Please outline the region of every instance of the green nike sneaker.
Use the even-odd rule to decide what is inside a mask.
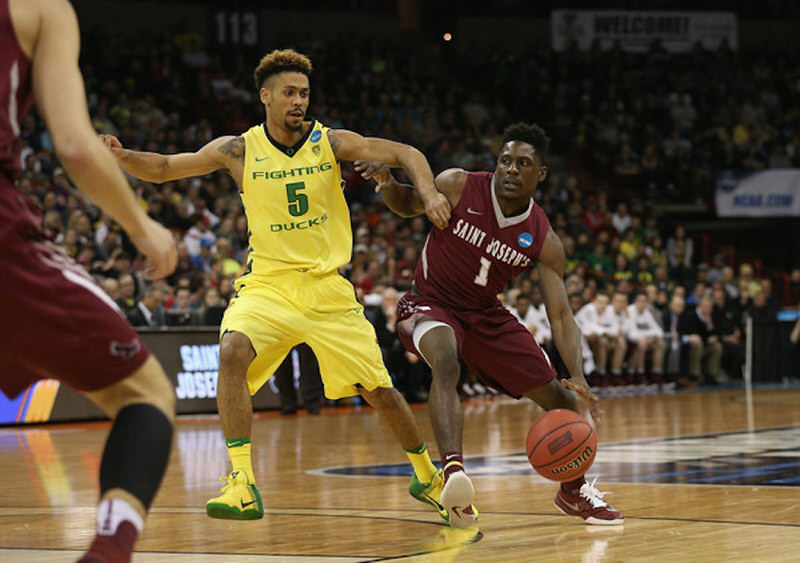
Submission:
[[[420,501],[429,504],[434,507],[445,521],[449,521],[448,512],[440,502],[440,498],[444,483],[443,471],[440,468],[434,475],[430,482],[426,483],[421,482],[415,473],[413,473],[409,487],[409,492],[411,496]]]
[[[250,483],[246,473],[239,471],[234,471],[228,476],[219,479],[226,483],[221,490],[222,494],[209,500],[206,505],[207,515],[212,518],[240,520],[252,520],[261,519],[264,513],[261,495],[257,487]]]

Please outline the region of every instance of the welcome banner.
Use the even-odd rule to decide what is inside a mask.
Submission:
[[[731,49],[736,49],[738,44],[737,21],[735,13],[731,12],[630,11],[555,10],[551,14],[551,36],[552,46],[555,51],[564,51],[574,40],[580,50],[589,50],[596,41],[602,49],[607,49],[618,41],[623,51],[644,52],[650,48],[654,40],[658,40],[665,50],[676,53],[689,52],[698,42],[708,49],[717,49],[725,40]]]

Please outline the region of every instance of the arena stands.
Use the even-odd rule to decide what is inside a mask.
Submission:
[[[625,296],[627,306],[641,290],[648,301],[645,310],[661,329],[667,361],[673,348],[679,351],[674,370],[631,355],[652,353],[628,327],[617,335],[630,341],[624,363],[637,369],[594,383],[641,390],[651,384],[716,382],[740,376],[745,316],[768,318],[799,299],[800,273],[781,260],[748,260],[709,232],[668,211],[672,205],[690,206],[707,219],[719,171],[800,167],[800,54],[722,48],[713,53],[698,47],[686,55],[669,54],[655,44],[647,53],[631,54],[618,49],[556,52],[539,48],[526,51],[454,49],[420,38],[411,45],[388,39],[354,37],[342,44],[296,41],[295,46],[315,61],[311,114],[331,126],[401,140],[421,148],[437,172],[454,166],[472,170],[492,170],[504,126],[519,120],[537,121],[551,133],[550,176],[536,196],[567,249],[569,294],[578,309],[601,294]],[[142,275],[143,261],[119,227],[78,194],[53,155],[52,142],[35,113],[21,124],[24,145],[21,187],[41,204],[48,232],[118,301],[132,322],[142,326],[216,324],[247,251],[247,227],[235,183],[225,173],[156,185],[130,179],[147,213],[172,229],[179,247],[179,267],[169,279],[151,284]],[[96,131],[116,135],[129,147],[168,153],[196,150],[215,135],[239,133],[264,117],[252,86],[251,70],[261,53],[247,49],[217,51],[204,45],[198,35],[187,33],[122,36],[93,31],[84,38],[82,61]],[[429,225],[422,217],[407,221],[392,215],[349,167],[344,169],[353,222],[354,254],[346,274],[376,318],[385,319],[384,293],[407,290]],[[389,333],[382,335],[394,374],[414,380],[403,389],[410,398],[424,398],[425,376]],[[523,318],[540,304],[534,271],[508,290],[503,300]],[[529,322],[538,339],[548,332],[546,316],[538,313]],[[588,362],[597,376],[607,369]]]

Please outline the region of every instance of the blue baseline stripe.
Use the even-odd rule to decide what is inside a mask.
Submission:
[[[800,483],[800,477],[795,477],[791,478],[784,478],[765,481],[766,484],[777,484],[796,483]]]
[[[703,482],[712,482],[734,478],[742,478],[762,476],[775,472],[775,470],[783,469],[791,467],[800,467],[800,462],[790,462],[792,463],[776,464],[747,468],[739,470],[734,473],[719,476],[700,479]]]
[[[709,472],[709,469],[697,469],[693,470],[690,470],[674,472],[670,472],[641,476],[632,476],[631,479],[635,481],[640,481],[656,479],[663,477],[675,477],[680,476],[700,474]]]
[[[633,480],[638,481],[651,480],[666,477],[688,476],[709,473],[716,474],[716,476],[702,479],[704,481],[712,481],[738,477],[757,476],[763,474],[764,470],[779,469],[800,466],[800,461],[786,463],[765,465],[747,468],[723,469],[697,469],[674,472],[669,472],[633,477]]]

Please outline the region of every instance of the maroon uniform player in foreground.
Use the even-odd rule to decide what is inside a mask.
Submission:
[[[453,209],[448,229],[432,229],[423,246],[415,273],[414,286],[398,303],[398,331],[407,349],[421,356],[432,367],[433,377],[429,401],[431,421],[442,458],[445,482],[440,501],[450,513],[451,526],[469,526],[476,519],[470,507],[474,496],[473,484],[464,471],[462,453],[463,415],[457,389],[460,372],[459,355],[483,382],[515,398],[528,397],[546,410],[564,408],[579,412],[579,401],[596,415],[597,399],[589,390],[582,372],[579,331],[568,304],[564,284],[565,254],[559,237],[552,231],[547,216],[532,198],[538,183],[545,179],[547,171],[543,163],[549,140],[538,125],[516,124],[506,130],[494,173],[447,169],[436,178],[436,186],[449,200]],[[529,268],[536,268],[554,340],[571,378],[560,383],[550,362],[531,334],[496,299],[510,281]],[[588,524],[622,524],[623,516],[602,499],[604,495],[582,478],[561,484],[554,503],[563,513],[580,517]],[[366,178],[374,177],[388,207],[407,218],[424,212],[423,202],[412,186],[398,183],[382,164],[358,162],[356,167]]]
[[[124,227],[134,244],[152,261],[151,277],[164,277],[175,268],[176,254],[171,234],[148,217],[138,205],[113,157],[98,139],[90,123],[82,78],[78,69],[79,33],[75,15],[67,0],[0,0],[0,271],[2,278],[0,309],[5,317],[0,325],[0,390],[13,398],[38,379],[55,378],[84,392],[114,420],[105,447],[100,470],[100,501],[97,514],[98,532],[90,549],[81,562],[127,562],[164,472],[171,448],[175,395],[164,373],[114,303],[94,283],[90,277],[57,246],[45,238],[37,205],[14,186],[19,173],[19,126],[36,96],[39,111],[51,134],[57,158],[79,187]]]

